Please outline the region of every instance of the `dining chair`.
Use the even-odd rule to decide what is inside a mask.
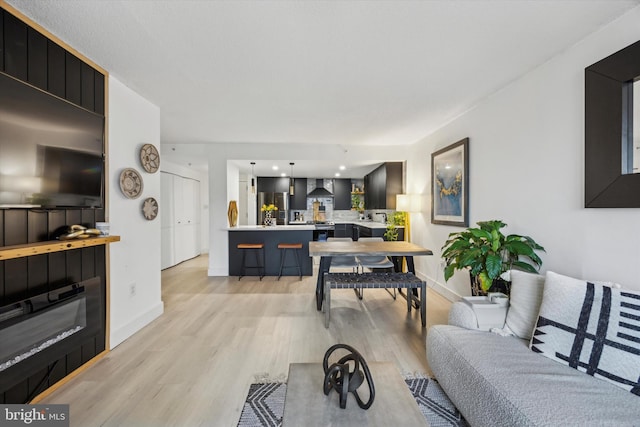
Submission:
[[[382,255],[373,255],[369,256],[357,256],[357,260],[364,273],[365,267],[371,271],[382,270],[393,272],[394,270],[394,265],[392,261],[386,256]],[[383,237],[361,237],[358,241],[384,241]],[[393,288],[393,294],[386,288],[385,288],[390,294],[395,301],[396,297],[396,290],[397,289]],[[361,292],[362,295],[362,289]]]

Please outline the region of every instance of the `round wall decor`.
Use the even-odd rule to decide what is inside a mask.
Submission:
[[[130,168],[126,168],[121,172],[120,177],[120,188],[122,192],[127,198],[134,199],[138,198],[141,194],[143,189],[143,182],[142,178],[135,169]]]
[[[159,169],[160,161],[160,156],[158,151],[154,145],[150,144],[144,144],[140,151],[140,158],[142,166],[147,173],[155,173]]]
[[[159,209],[157,201],[154,198],[150,197],[145,199],[143,203],[142,210],[144,217],[148,220],[152,220],[156,218],[158,213],[158,209]]]

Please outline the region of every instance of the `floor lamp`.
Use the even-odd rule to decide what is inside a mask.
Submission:
[[[396,199],[396,211],[404,212],[405,220],[404,241],[410,242],[410,213],[420,212],[420,195],[416,194],[397,194]],[[405,268],[403,264],[403,271]]]

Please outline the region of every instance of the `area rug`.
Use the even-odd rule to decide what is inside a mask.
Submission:
[[[273,382],[269,383],[257,383],[251,384],[237,427],[277,427],[281,426],[284,410],[284,404],[286,392],[286,382]],[[422,413],[431,427],[445,427],[454,426],[467,427],[468,423],[464,419],[446,395],[435,379],[431,378],[405,379],[409,389],[413,395]]]

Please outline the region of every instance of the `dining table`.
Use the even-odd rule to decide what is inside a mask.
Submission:
[[[404,241],[364,241],[317,241],[309,242],[309,256],[320,256],[320,262],[316,290],[316,302],[317,310],[321,312],[324,295],[324,285],[325,273],[329,272],[331,264],[332,256],[388,256],[393,258],[396,272],[400,272],[402,267],[402,259],[405,259],[408,272],[415,274],[414,256],[425,256],[434,255],[431,250],[410,242]]]

